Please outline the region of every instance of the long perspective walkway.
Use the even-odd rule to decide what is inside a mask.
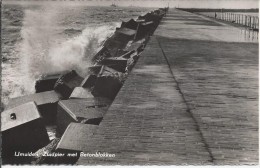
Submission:
[[[71,144],[70,149],[81,150],[85,153],[93,153],[97,152],[115,154],[115,157],[108,158],[88,157],[80,157],[77,164],[118,164],[122,165],[135,164],[179,165],[184,164],[194,165],[245,164],[258,164],[258,43],[251,42],[241,33],[241,29],[198,15],[174,9],[170,9],[168,14],[161,22],[125,83],[93,136],[84,137],[84,141]]]

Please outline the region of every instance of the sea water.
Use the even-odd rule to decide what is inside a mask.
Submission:
[[[91,65],[90,59],[104,41],[108,37],[114,33],[116,27],[120,25],[122,20],[126,20],[137,17],[152,10],[151,8],[129,7],[114,7],[88,6],[84,3],[80,4],[76,3],[71,4],[61,3],[52,4],[50,3],[44,3],[32,4],[28,3],[10,4],[2,4],[2,54],[3,58],[2,67],[2,101],[5,105],[10,98],[30,94],[35,92],[34,87],[36,80],[40,78],[42,74],[59,72],[65,70],[75,70],[79,73],[84,76],[87,67]]]

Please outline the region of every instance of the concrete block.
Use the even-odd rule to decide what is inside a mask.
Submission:
[[[123,58],[128,59],[129,59],[131,55],[136,51],[132,50],[130,51],[126,51],[126,53],[125,53],[119,57]]]
[[[115,34],[119,34],[123,36],[134,37],[135,33],[136,35],[136,30],[131,29],[127,28],[123,27],[125,28],[121,28],[117,30],[116,30]]]
[[[63,100],[58,103],[57,125],[57,131],[59,135],[62,135],[67,126],[72,122],[75,122],[89,124],[98,125],[101,121],[103,117],[111,103],[110,99],[104,98],[96,98],[92,97],[94,98],[79,99],[75,99]]]
[[[132,57],[128,59],[127,64],[127,68],[126,68],[128,72],[131,71],[137,61],[139,57],[138,55],[132,55],[134,56],[130,56]]]
[[[155,25],[153,21],[149,21],[149,22],[140,23],[140,24],[137,31],[136,37],[137,41],[139,39],[141,39],[147,36],[151,35],[151,34],[155,27]]]
[[[80,85],[81,87],[90,89],[90,88],[94,86],[95,82],[96,82],[97,76],[92,74],[90,74],[86,76]]]
[[[111,57],[112,56],[109,50],[108,51],[108,47],[104,44],[104,46],[100,48],[99,49],[97,53],[93,56],[92,61],[99,61],[99,60],[104,58]]]
[[[157,26],[159,22],[161,19],[163,17],[152,13],[147,13],[146,15],[138,17],[140,19],[145,19],[146,23],[147,22],[153,21]]]
[[[38,108],[38,109],[43,117],[45,123],[47,124],[52,123],[56,121],[57,108],[57,104],[58,102],[62,97],[60,94],[54,91],[46,91],[48,92],[34,93],[36,94],[27,95],[10,99],[8,105],[7,103],[6,109],[10,109],[29,102],[34,101],[36,104]]]
[[[24,157],[14,156],[20,154],[17,152],[25,153],[30,152],[34,152],[40,148],[41,148],[49,143],[49,138],[45,127],[44,126],[42,118],[39,112],[35,103],[33,102],[30,102],[23,104],[11,109],[3,111],[1,114],[1,121],[2,143],[2,151],[3,163],[7,164],[10,163],[14,164],[15,163],[26,163],[30,157]]]
[[[76,123],[71,123],[67,128],[62,137],[56,148],[56,152],[64,153],[66,155],[63,157],[58,157],[57,159],[57,163],[60,164],[75,164],[78,159],[83,148],[83,147],[88,143],[84,140],[90,136],[92,136],[98,127],[99,126],[86,124]],[[69,158],[68,154],[75,154],[74,156],[70,156]]]
[[[102,66],[103,65],[96,65],[94,66],[88,67],[88,70],[90,74],[96,74],[97,75],[99,73]]]
[[[105,97],[110,99],[113,100],[117,94],[120,89],[122,85],[122,83],[116,78],[112,76],[101,76],[97,78],[95,85],[92,91],[90,92],[96,97]]]
[[[75,72],[77,71],[72,70],[72,71],[66,74],[59,78],[57,82],[55,83],[54,90],[61,94],[65,99],[69,98],[74,88],[80,86],[83,80],[84,79]]]
[[[124,36],[126,37],[119,35],[121,34],[116,34],[118,35],[114,35],[104,43],[104,47],[105,46],[108,48],[109,52],[111,55],[111,57],[113,57],[117,56],[117,54],[121,49],[125,48],[126,44],[134,37],[130,36]],[[110,58],[108,57],[103,57],[106,58]]]
[[[114,69],[121,72],[125,72],[126,64],[127,66],[127,61],[128,59],[120,57],[111,57],[113,58],[108,58],[104,59],[100,62],[101,64],[106,65],[108,66],[113,65],[113,69]]]
[[[80,99],[85,98],[93,98],[95,97],[91,94],[90,90],[82,87],[75,87],[73,91],[69,98],[70,99],[78,99],[82,98]]]
[[[140,43],[134,42],[136,43],[132,43],[130,46],[126,47],[125,51],[126,50],[129,51],[133,51],[134,50],[138,52],[140,52],[144,50],[145,43],[144,45],[144,43]]]
[[[68,71],[62,71],[64,72],[60,72],[55,74],[46,74],[42,76],[42,78],[36,81],[35,88],[36,93],[48,91],[50,91],[54,89],[54,86],[57,80],[64,74],[68,73]]]
[[[100,71],[99,72],[95,74],[91,74],[87,75],[83,81],[82,82],[80,86],[82,87],[90,90],[95,85],[97,78],[97,76],[103,75],[104,76],[108,76],[112,74],[116,74],[120,73],[125,72],[125,68],[123,68],[119,66],[116,64],[110,64],[107,66],[103,65],[101,66],[100,64],[99,68],[96,68]],[[117,71],[120,70],[122,71]]]
[[[131,19],[129,21],[125,22],[123,21],[121,25],[121,28],[127,28],[135,30],[137,29],[138,24],[135,20]]]
[[[100,75],[104,76],[108,76],[108,75],[120,73],[120,72],[114,69],[107,66],[103,65],[98,75],[98,76],[102,76]]]

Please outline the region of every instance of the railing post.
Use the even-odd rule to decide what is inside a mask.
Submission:
[[[255,28],[259,29],[259,17],[257,17],[257,22],[256,26],[258,27]]]
[[[247,16],[248,20],[247,18],[247,26],[250,27],[250,16]]]
[[[245,16],[245,26],[247,26],[247,16]]]
[[[253,17],[252,26],[253,30],[255,27],[255,17]]]
[[[256,28],[257,20],[257,16],[255,16],[255,30]]]
[[[249,28],[251,28],[251,16],[249,16]]]

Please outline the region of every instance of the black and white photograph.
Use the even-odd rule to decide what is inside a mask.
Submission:
[[[1,132],[1,166],[23,166],[107,166],[209,166],[259,166],[259,4],[259,0],[0,0],[1,35],[0,92]]]

